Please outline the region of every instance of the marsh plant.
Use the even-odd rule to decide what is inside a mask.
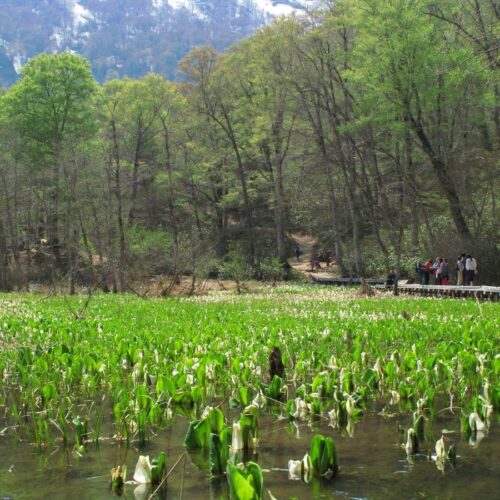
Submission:
[[[15,299],[0,312],[0,429],[28,440],[41,450],[53,442],[84,455],[91,444],[109,438],[124,445],[143,446],[176,418],[187,419],[186,452],[199,454],[211,476],[227,476],[233,492],[240,483],[257,498],[262,494],[261,474],[244,459],[267,439],[258,427],[264,415],[286,420],[293,432],[300,432],[300,426],[330,425],[331,433],[355,437],[355,425],[377,405],[379,413],[408,421],[406,432],[397,437],[408,453],[435,448],[436,417],[445,415],[451,424],[462,428],[462,439],[475,447],[488,438],[500,406],[500,356],[498,352],[498,304],[482,304],[480,312],[475,302],[425,299],[360,299],[348,291],[289,285],[256,294],[214,293],[206,296],[180,299],[144,300],[130,296],[95,296],[84,318],[77,319],[68,312],[67,303],[78,309],[84,298],[52,297],[46,300]],[[324,478],[334,476],[338,469],[334,442],[329,436],[315,436],[307,457],[293,462],[289,475],[310,471]],[[279,345],[285,370],[283,376],[269,377],[269,355]],[[143,469],[153,477],[161,463],[143,459]],[[451,446],[461,447],[459,434],[452,444],[445,439],[447,464]],[[126,474],[115,472],[116,482]]]

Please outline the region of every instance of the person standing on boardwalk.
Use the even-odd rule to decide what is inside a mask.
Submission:
[[[424,268],[424,284],[427,285],[429,284],[430,276],[432,267],[432,263],[430,259],[427,261],[426,262]]]
[[[448,285],[449,283],[449,266],[448,262],[446,258],[443,258],[443,259],[440,266],[441,273],[440,271],[441,283],[443,285]]]
[[[461,257],[463,267],[462,272],[462,284],[465,285],[466,283],[466,269],[465,265],[466,261],[466,254],[462,252]]]
[[[417,282],[422,285],[426,284],[425,283],[424,279],[425,275],[425,267],[421,260],[416,265],[416,270]]]
[[[467,258],[465,262],[466,276],[466,283],[471,286],[474,286],[474,282],[475,276],[477,269],[477,263],[475,258],[470,255],[467,255]]]

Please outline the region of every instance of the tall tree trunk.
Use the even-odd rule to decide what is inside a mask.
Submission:
[[[247,182],[245,170],[239,147],[233,130],[231,122],[224,106],[221,106],[224,118],[225,124],[224,130],[226,131],[236,157],[237,169],[237,174],[241,184],[246,221],[247,227],[249,258],[251,264],[256,265],[255,233],[253,218],[253,212],[247,185]]]
[[[179,233],[175,194],[173,178],[172,159],[169,131],[169,127],[166,121],[163,117],[160,117],[162,123],[165,155],[165,168],[168,180],[168,203],[170,219],[170,224],[174,245],[173,274],[176,275],[179,271]]]
[[[8,249],[4,227],[2,219],[0,217],[0,290],[5,291],[9,291],[8,274]]]
[[[410,224],[411,230],[411,250],[413,255],[417,255],[419,244],[419,217],[417,200],[418,187],[415,170],[415,165],[413,161],[413,146],[410,132],[409,129],[405,135],[406,176],[406,181],[407,187],[406,191],[411,215],[411,220]]]
[[[128,218],[128,224],[132,225],[134,222],[136,214],[136,207],[138,191],[139,164],[140,160],[142,145],[142,134],[139,133],[136,141],[136,145],[134,155],[132,181],[131,204],[129,211]]]
[[[434,150],[421,124],[412,116],[410,119],[411,126],[419,139],[423,150],[427,155],[435,172],[440,186],[448,201],[452,217],[459,236],[464,246],[467,247],[473,239],[464,217],[460,201],[452,179],[449,173],[446,163]]]
[[[113,117],[112,122],[113,157],[114,161],[114,183],[115,181],[114,191],[117,203],[116,213],[119,236],[119,253],[118,276],[120,291],[124,292],[126,290],[125,277],[126,255],[126,248],[125,229],[123,217],[121,182],[121,166],[116,125]]]

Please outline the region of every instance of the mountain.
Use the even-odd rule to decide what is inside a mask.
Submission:
[[[96,77],[100,82],[117,77],[137,77],[151,71],[162,73],[174,79],[178,61],[196,46],[208,44],[220,50],[252,34],[256,29],[273,20],[276,16],[302,12],[316,4],[316,0],[1,0],[0,19],[0,85],[6,86],[15,81],[23,64],[32,57],[41,52],[53,53],[67,50],[82,54],[90,60]]]

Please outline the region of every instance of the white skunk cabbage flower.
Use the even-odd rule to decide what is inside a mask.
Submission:
[[[352,395],[347,394],[343,394],[346,399],[346,409],[348,416],[352,416],[356,407],[356,404]]]
[[[355,425],[352,418],[348,418],[346,428],[347,436],[348,434],[349,438],[353,438],[355,429]]]
[[[295,411],[292,415],[295,419],[302,420],[306,419],[307,410],[307,406],[306,402],[299,397],[295,399]]]
[[[258,436],[252,436],[252,447],[255,452],[259,447],[260,443],[260,438],[259,440]]]
[[[445,445],[444,438],[442,435],[441,438],[436,442],[435,449],[436,454],[435,459],[437,461],[444,461],[446,457],[446,449]]]
[[[266,403],[266,399],[261,390],[259,392],[254,398],[251,403],[252,405],[256,406],[261,409],[265,407]]]
[[[233,422],[232,442],[231,446],[231,450],[236,451],[244,448],[243,440],[243,437],[240,422]]]
[[[415,432],[413,428],[409,428],[407,432],[407,440],[405,445],[405,449],[408,454],[412,454],[416,451],[415,446],[415,442],[414,435],[415,437]]]
[[[206,376],[208,380],[213,380],[215,377],[215,368],[213,364],[208,364],[206,365],[205,366],[205,376]]]
[[[301,470],[302,464],[301,460],[288,460],[288,465],[289,479],[294,480],[300,480],[301,478]]]
[[[485,428],[489,427],[489,423],[493,415],[493,406],[488,399],[484,398],[483,396],[479,396],[478,398],[483,404],[483,411],[485,415]]]
[[[151,469],[152,467],[150,461],[149,456],[144,456],[140,455],[135,470],[133,478],[137,483],[146,484],[151,483]]]
[[[338,414],[335,408],[334,408],[328,412],[328,416],[330,421],[329,424],[331,427],[336,428],[338,424]]]
[[[476,354],[476,357],[479,362],[479,366],[477,367],[476,368],[476,372],[483,374],[484,370],[484,364],[486,360],[487,357],[486,354]]]
[[[472,432],[477,432],[475,431],[483,432],[487,429],[484,423],[476,412],[474,412],[469,415],[469,425],[471,429]]]
[[[424,409],[426,402],[427,401],[423,398],[419,398],[417,401],[417,410],[418,414],[423,414]]]
[[[396,391],[392,390],[390,391],[391,397],[390,404],[392,405],[396,405],[400,400],[400,394]]]
[[[332,369],[336,368],[337,367],[336,360],[335,356],[332,355],[329,360],[328,365],[329,368]]]
[[[134,385],[137,385],[138,380],[141,373],[141,367],[139,363],[136,363],[133,368],[132,375],[132,380]]]
[[[213,410],[213,406],[206,406],[201,415],[201,419],[204,420],[209,417],[209,416]]]
[[[366,366],[367,362],[367,354],[366,352],[362,352],[361,355],[361,364],[363,367]]]
[[[284,384],[281,389],[280,392],[285,396],[288,401],[288,392],[289,394],[288,386],[285,384]]]
[[[259,406],[257,406],[252,400],[252,403],[251,403],[245,407],[244,406],[243,413],[244,414],[254,414],[252,413],[257,412],[260,410]]]
[[[483,396],[485,401],[489,404],[490,402],[490,385],[489,380],[485,379],[484,381],[483,392]]]
[[[299,480],[303,477],[305,473],[309,472],[312,468],[311,461],[308,453],[306,453],[302,460],[289,460],[288,465],[289,479],[294,480]]]

